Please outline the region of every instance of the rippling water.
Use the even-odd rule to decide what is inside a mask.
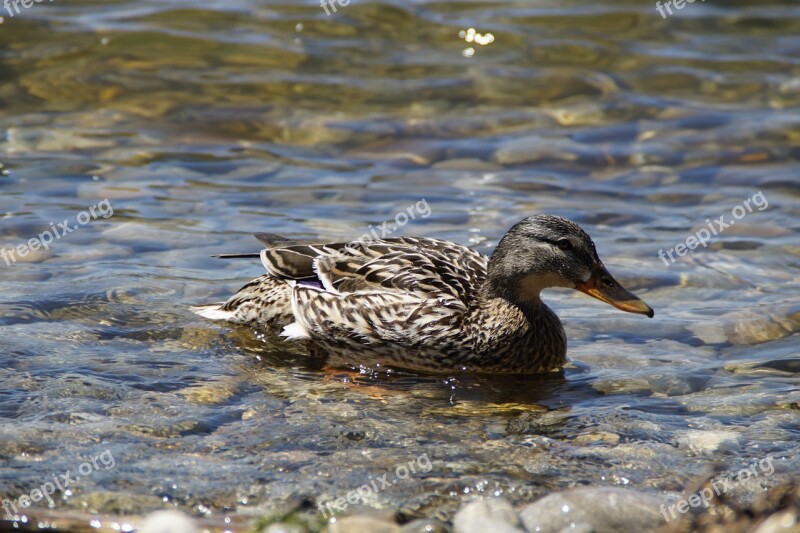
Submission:
[[[55,499],[55,508],[112,516],[176,505],[201,516],[258,515],[303,497],[326,502],[426,453],[434,468],[374,495],[370,505],[447,518],[458,505],[481,494],[501,493],[518,505],[553,490],[584,484],[619,485],[663,495],[680,489],[713,462],[733,469],[771,454],[779,474],[797,471],[800,424],[798,261],[800,254],[800,7],[790,1],[694,3],[664,20],[650,1],[354,1],[328,16],[316,2],[54,1],[26,9],[0,24],[0,158],[0,245],[8,251],[65,222],[74,230],[41,249],[0,264],[0,497],[17,499],[43,482],[108,450],[115,466],[100,465]],[[557,376],[518,378],[353,375],[321,369],[318,363],[243,328],[210,322],[190,313],[189,306],[223,299],[262,270],[258,262],[215,260],[213,253],[257,251],[253,230],[292,236],[350,240],[424,199],[431,210],[395,232],[450,239],[489,253],[509,226],[529,213],[548,212],[573,218],[591,233],[609,270],[656,309],[655,320],[624,314],[575,292],[554,290],[545,295],[568,329],[570,366]],[[722,216],[731,226],[672,263],[659,257]]]

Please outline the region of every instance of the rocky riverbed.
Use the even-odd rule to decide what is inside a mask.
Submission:
[[[636,1],[353,1],[328,14],[316,1],[77,0],[34,3],[0,23],[0,359],[0,497],[0,529],[130,530],[158,511],[180,512],[198,530],[243,532],[256,527],[338,529],[470,530],[489,522],[496,531],[662,527],[674,531],[796,527],[795,473],[800,472],[800,298],[799,186],[800,12],[792,1],[695,2],[665,19],[652,3]],[[221,300],[263,271],[259,261],[220,261],[211,254],[257,252],[254,230],[305,238],[351,241],[387,221],[394,234],[450,239],[489,254],[511,224],[538,211],[570,217],[590,232],[609,271],[655,309],[655,319],[625,314],[574,291],[552,289],[542,296],[566,324],[570,363],[561,373],[522,377],[431,375],[331,367],[259,331],[207,321],[191,312],[191,306]],[[731,487],[700,506],[691,496],[724,478]],[[430,214],[398,226],[397,213],[424,200]]]

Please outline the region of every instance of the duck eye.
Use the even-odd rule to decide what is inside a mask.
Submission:
[[[572,242],[567,239],[562,239],[557,242],[558,247],[562,250],[567,251],[569,251],[573,249]]]

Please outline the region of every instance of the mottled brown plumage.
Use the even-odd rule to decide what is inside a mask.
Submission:
[[[652,315],[652,309],[624,289],[604,269],[590,237],[574,222],[548,215],[529,216],[510,229],[490,258],[466,247],[442,240],[408,237],[352,243],[303,243],[268,234],[256,235],[268,246],[259,254],[268,273],[243,286],[227,303],[196,309],[202,316],[281,330],[283,337],[304,342],[311,352],[330,358],[329,363],[371,367],[388,366],[435,372],[472,371],[499,373],[533,373],[559,369],[566,361],[566,337],[559,319],[538,297],[542,289],[558,286],[575,288],[627,311]]]

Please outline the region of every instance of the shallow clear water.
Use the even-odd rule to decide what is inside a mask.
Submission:
[[[790,1],[694,3],[664,20],[649,1],[370,2],[355,0],[328,16],[315,2],[55,1],[6,17],[0,29],[0,157],[0,247],[11,250],[66,220],[74,230],[43,249],[0,265],[0,497],[17,499],[50,478],[108,451],[114,467],[102,463],[54,500],[55,508],[116,516],[175,505],[199,515],[260,514],[305,496],[324,503],[427,453],[433,467],[372,495],[370,505],[447,518],[459,504],[481,494],[501,493],[519,505],[553,490],[584,484],[629,486],[666,497],[714,462],[732,470],[771,454],[777,473],[797,472],[799,447],[800,211],[800,7]],[[467,243],[488,254],[508,227],[527,214],[546,212],[567,216],[589,230],[609,270],[657,311],[654,319],[624,314],[576,292],[553,290],[545,296],[567,328],[572,365],[560,375],[516,378],[353,375],[332,371],[245,328],[210,322],[191,313],[189,306],[221,300],[262,271],[257,261],[220,261],[212,253],[258,251],[253,230],[292,236],[351,240],[424,199],[431,211],[395,231]],[[736,223],[672,264],[658,257],[722,216],[728,221]]]

